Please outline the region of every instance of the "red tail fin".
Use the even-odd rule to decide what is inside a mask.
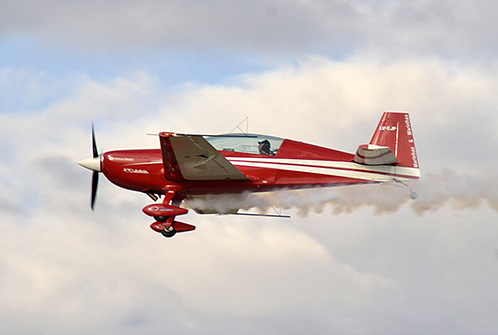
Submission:
[[[408,113],[400,112],[385,112],[382,117],[370,143],[371,144],[381,146],[388,146],[399,160],[399,165],[407,167],[419,168],[418,160],[416,152],[411,123]]]

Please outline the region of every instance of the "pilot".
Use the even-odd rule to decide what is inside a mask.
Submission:
[[[274,154],[271,150],[269,141],[265,139],[264,141],[258,142],[259,146],[258,145],[259,153],[261,154],[270,155],[274,155]]]

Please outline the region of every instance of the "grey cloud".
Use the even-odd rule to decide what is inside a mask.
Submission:
[[[217,44],[221,47],[232,44],[242,47],[246,44],[263,45],[267,43],[285,44],[305,39],[306,33],[314,26],[305,24],[307,10],[298,4],[293,4],[282,10],[277,10],[278,15],[270,19],[265,8],[269,7],[263,3],[243,2],[234,3],[226,1],[205,2],[187,1],[146,1],[138,3],[132,2],[102,2],[98,1],[62,3],[55,1],[50,3],[35,3],[28,6],[14,2],[7,2],[2,22],[4,35],[18,31],[36,35],[48,42],[54,39],[60,38],[72,44],[82,44],[98,46],[125,46],[129,45],[177,47],[181,46]],[[296,11],[296,7],[304,10],[304,14]],[[290,38],[283,38],[285,33],[289,33]]]
[[[359,1],[241,1],[237,2],[223,1],[200,2],[196,1],[159,1],[149,0],[138,2],[71,1],[29,2],[7,1],[0,15],[0,31],[4,37],[17,33],[26,33],[39,38],[46,43],[68,43],[80,49],[123,48],[149,48],[153,49],[202,48],[215,50],[258,51],[266,53],[285,52],[298,55],[318,52],[343,55],[359,49],[372,49],[394,57],[401,55],[450,55],[477,58],[482,57],[492,57],[495,51],[496,23],[492,13],[496,12],[497,6],[495,2],[470,3],[466,1]]]

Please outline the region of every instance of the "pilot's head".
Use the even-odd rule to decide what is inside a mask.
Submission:
[[[258,142],[259,146],[259,151],[262,153],[270,154],[270,143],[269,141],[265,139],[264,141]]]

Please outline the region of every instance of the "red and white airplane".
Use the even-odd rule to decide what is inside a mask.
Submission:
[[[128,150],[110,151],[99,155],[92,126],[93,158],[82,160],[78,164],[93,171],[91,209],[94,207],[99,172],[103,173],[109,181],[123,188],[145,193],[155,201],[163,195],[162,203],[154,203],[143,208],[144,213],[156,219],[151,228],[168,238],[179,232],[194,230],[195,226],[174,220],[178,216],[188,213],[188,209],[180,207],[183,200],[211,194],[238,194],[293,189],[372,183],[401,182],[418,179],[420,174],[409,114],[401,112],[385,112],[382,117],[369,144],[359,145],[356,155],[287,139],[255,134],[201,135],[178,134],[169,132],[159,132],[160,149]],[[197,212],[203,214],[205,210],[193,208]],[[237,213],[236,208],[229,213]],[[413,198],[417,195],[412,192]]]

